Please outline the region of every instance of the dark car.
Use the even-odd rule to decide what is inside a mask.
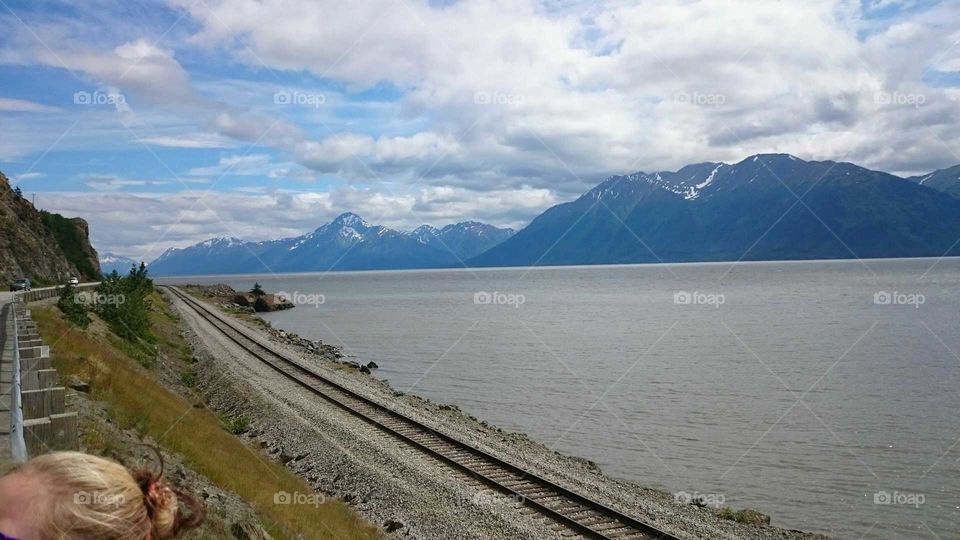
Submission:
[[[10,291],[31,291],[31,281],[26,278],[22,278],[16,280],[11,283],[10,287]]]

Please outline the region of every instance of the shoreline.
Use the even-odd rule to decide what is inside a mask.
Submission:
[[[781,528],[775,525],[760,525],[741,523],[731,518],[760,523],[769,517],[751,510],[739,513],[677,502],[677,496],[662,489],[645,487],[634,482],[606,475],[595,463],[585,458],[561,454],[521,432],[509,432],[462,411],[457,405],[436,402],[418,395],[396,391],[387,380],[375,377],[367,370],[361,372],[362,359],[344,356],[338,347],[307,339],[278,327],[254,313],[229,308],[195,286],[183,286],[184,291],[212,304],[224,313],[267,336],[267,340],[293,353],[312,369],[320,369],[323,374],[350,388],[462,440],[475,445],[501,458],[525,467],[551,480],[574,489],[600,502],[654,523],[683,537],[696,538],[828,538],[822,535]]]
[[[261,277],[290,277],[320,275],[359,275],[426,272],[484,272],[520,270],[534,271],[539,270],[604,269],[675,267],[773,265],[839,264],[848,263],[860,266],[863,261],[870,262],[887,263],[927,261],[960,261],[960,255],[932,256],[890,257],[818,259],[730,260],[629,263],[614,263],[520,266],[485,266],[467,267],[463,266],[449,267],[341,270],[324,270],[268,273],[243,273],[179,275],[161,275],[153,278],[158,285],[171,285],[184,284],[186,280],[227,280],[250,279]]]

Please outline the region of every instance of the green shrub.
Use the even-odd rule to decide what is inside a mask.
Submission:
[[[226,429],[231,433],[237,435],[242,434],[248,431],[251,423],[249,418],[242,416],[231,418],[221,417],[222,420]]]
[[[77,291],[75,287],[71,285],[66,285],[61,290],[57,305],[68,321],[73,325],[85,328],[89,325],[91,321],[84,302],[80,301],[77,295]]]
[[[723,507],[716,511],[717,515],[722,518],[746,524],[758,526],[770,525],[770,517],[757,511],[749,509],[738,510],[736,511],[728,507]]]
[[[181,380],[184,385],[190,388],[196,387],[199,382],[199,378],[197,372],[192,368],[188,368],[181,373]]]

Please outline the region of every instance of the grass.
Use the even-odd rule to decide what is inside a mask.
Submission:
[[[770,517],[761,513],[750,509],[734,510],[729,507],[723,507],[715,512],[719,517],[741,523],[757,526],[764,526],[770,524]]]
[[[244,416],[233,417],[235,418],[220,417],[227,431],[236,435],[242,434],[248,431],[251,422],[250,419]]]
[[[252,449],[230,433],[229,428],[240,428],[240,423],[226,426],[217,415],[204,408],[194,407],[187,399],[163,387],[143,365],[126,354],[109,335],[101,335],[71,327],[52,306],[32,310],[41,334],[51,346],[55,366],[64,379],[75,376],[90,382],[92,398],[108,403],[109,414],[121,425],[150,436],[165,448],[181,455],[196,470],[223,488],[234,492],[252,505],[273,536],[286,537],[364,539],[381,537],[378,528],[368,523],[341,501],[332,500],[317,506],[275,504],[275,493],[313,493],[308,485],[281,465]],[[175,318],[162,302],[155,302],[158,312],[151,315],[161,354],[178,353],[183,361],[189,363],[190,354],[176,338],[179,334]],[[95,433],[83,433],[84,441],[92,448],[109,449],[110,443]]]

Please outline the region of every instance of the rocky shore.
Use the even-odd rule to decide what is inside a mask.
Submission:
[[[217,284],[212,286],[194,285],[187,285],[183,287],[218,304],[221,308],[243,311],[248,313],[263,312],[270,312],[291,309],[296,307],[290,300],[281,294],[274,294],[261,290],[257,291],[239,292],[224,284]]]
[[[698,501],[685,501],[675,495],[606,476],[593,462],[580,458],[562,455],[520,433],[509,433],[461,411],[457,406],[439,403],[393,389],[387,382],[372,376],[377,366],[346,359],[337,347],[274,328],[260,318],[218,302],[222,310],[233,315],[256,335],[298,358],[303,365],[351,389],[444,432],[628,514],[648,521],[680,538],[777,539],[810,539],[827,537],[770,526],[770,518],[752,510],[731,510],[698,505]],[[380,466],[401,467],[400,471],[378,471],[377,475],[350,459],[355,452],[366,453],[353,446],[354,429],[369,429],[364,426],[345,427],[347,443],[336,441],[345,456],[319,458],[309,450],[311,433],[294,429],[300,446],[293,445],[287,425],[272,414],[284,415],[282,411],[260,404],[237,414],[238,402],[250,403],[253,395],[263,400],[263,392],[231,382],[231,390],[212,390],[221,396],[211,400],[209,406],[231,408],[234,414],[255,415],[264,410],[271,410],[270,420],[253,419],[254,426],[246,436],[307,479],[317,490],[347,500],[372,521],[403,523],[404,535],[416,538],[440,538],[456,529],[450,526],[469,518],[494,527],[479,527],[479,534],[457,537],[512,538],[519,528],[525,538],[557,538],[558,534],[534,520],[527,521],[525,509],[509,501],[490,505],[482,502],[489,496],[484,487],[459,479],[451,485],[435,485],[422,479],[457,476],[443,467],[413,458],[400,465],[378,459]],[[379,494],[420,489],[428,486],[447,493],[433,501],[429,513],[419,505],[427,503],[407,495],[408,503],[401,504]],[[208,340],[187,328],[190,339],[198,349],[208,351]],[[392,440],[376,440],[375,456],[396,445]],[[194,293],[208,301],[215,301],[194,289]],[[290,397],[285,405],[298,400]],[[305,417],[302,410],[294,416]]]

